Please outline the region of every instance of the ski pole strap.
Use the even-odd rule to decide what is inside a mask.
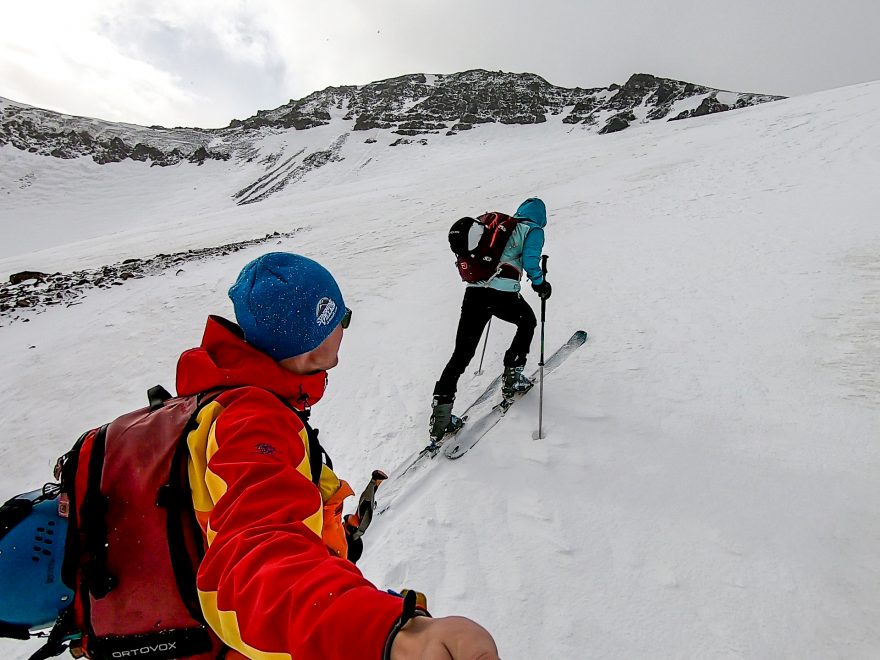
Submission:
[[[422,593],[411,590],[403,590],[403,594],[397,594],[389,589],[389,593],[402,596],[403,598],[403,611],[401,615],[394,624],[386,641],[383,654],[383,660],[390,660],[392,645],[397,635],[407,623],[417,616],[431,616],[426,608],[427,604],[426,597]]]

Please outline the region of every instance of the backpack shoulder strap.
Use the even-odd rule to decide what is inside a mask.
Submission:
[[[316,486],[320,484],[322,467],[325,463],[332,471],[333,467],[332,459],[318,440],[319,429],[315,429],[309,424],[310,410],[300,410],[296,408],[288,401],[282,397],[273,393],[283,405],[295,414],[305,427],[308,438],[308,447],[310,470],[312,481]],[[230,388],[219,388],[200,393],[197,408],[199,410],[225,391],[232,389],[240,389],[237,387]],[[151,388],[151,393],[158,388]],[[157,386],[160,390],[164,390],[161,386]]]
[[[309,423],[310,409],[300,410],[295,407],[288,401],[279,395],[274,394],[283,405],[294,413],[304,426],[307,433],[308,441],[308,450],[311,480],[317,486],[319,486],[323,465],[327,465],[332,471],[333,467],[332,459],[320,443],[318,439],[319,429],[313,428]]]
[[[314,428],[308,423],[310,411],[299,411],[295,407],[287,405],[297,416],[303,424],[307,433],[309,445],[308,447],[310,470],[312,481],[316,486],[320,486],[320,482],[323,465],[326,464],[332,471],[333,467],[332,461],[329,455],[320,443],[318,437],[319,429]]]

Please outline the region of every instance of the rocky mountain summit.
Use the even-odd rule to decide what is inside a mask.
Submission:
[[[757,94],[725,92],[704,86],[637,73],[624,84],[592,89],[558,87],[535,75],[473,70],[449,75],[412,74],[358,86],[330,87],[272,110],[261,111],[246,120],[234,120],[224,129],[144,127],[60,114],[0,98],[0,146],[7,144],[28,152],[64,159],[91,156],[99,165],[130,159],[165,166],[185,161],[199,165],[210,159],[248,158],[253,156],[253,143],[268,131],[306,130],[340,121],[343,131],[387,131],[402,136],[452,136],[486,123],[535,124],[554,119],[603,134],[619,131],[641,122],[684,119],[777,100],[784,97]],[[409,143],[405,137],[388,146]]]
[[[331,87],[270,111],[263,111],[244,121],[233,120],[231,127],[250,128],[264,126],[303,129],[330,123],[332,110],[345,112],[343,119],[354,121],[353,130],[386,129],[402,135],[441,133],[451,135],[484,123],[523,124],[543,123],[551,116],[561,116],[564,123],[575,124],[581,123],[606,133],[622,130],[637,120],[637,110],[645,109],[645,120],[680,119],[754,105],[785,97],[725,92],[699,85],[635,73],[625,84],[593,89],[556,87],[537,75],[473,70],[446,76],[414,74],[372,83],[359,87]],[[701,96],[698,107],[673,113],[674,105]]]

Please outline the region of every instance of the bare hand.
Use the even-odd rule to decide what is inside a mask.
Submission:
[[[492,637],[482,626],[467,618],[454,616],[434,619],[425,617],[417,617],[408,622],[395,638],[391,650],[391,660],[499,660],[497,648]]]

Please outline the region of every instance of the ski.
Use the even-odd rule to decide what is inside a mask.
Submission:
[[[500,391],[502,383],[502,375],[498,375],[489,383],[481,394],[461,413],[460,418],[463,422],[463,427],[456,432],[447,434],[433,447],[429,445],[424,448],[399,470],[395,477],[399,479],[410,472],[426,458],[433,458],[437,456],[442,448],[466,428],[470,418],[477,418],[486,414],[496,404],[492,403],[496,395]]]
[[[433,458],[437,456],[444,445],[459,434],[467,425],[469,418],[475,414],[481,414],[492,400],[500,389],[503,377],[499,374],[465,410],[460,416],[464,426],[455,432],[447,434],[433,447],[429,445],[422,449],[395,477],[399,479],[410,472],[427,458]]]
[[[514,403],[530,392],[531,388],[523,392],[519,392],[495,405],[486,405],[491,394],[485,399],[482,395],[478,401],[482,404],[478,410],[476,401],[469,409],[471,421],[448,442],[444,442],[443,452],[446,457],[452,460],[460,458],[478,443],[481,438],[485,435],[499,422]],[[553,353],[544,363],[544,376],[548,375],[567,359],[574,351],[586,342],[587,336],[586,331],[578,330],[573,334],[569,340]],[[536,381],[540,374],[540,369],[532,373],[531,380]]]

